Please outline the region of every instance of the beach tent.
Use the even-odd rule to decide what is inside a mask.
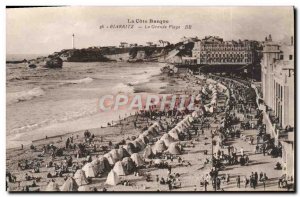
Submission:
[[[78,187],[77,183],[76,182],[72,177],[68,177],[68,178],[60,188],[60,191],[77,191]]]
[[[158,140],[155,144],[153,148],[153,152],[154,154],[161,153],[167,149],[163,140]]]
[[[147,157],[149,159],[153,157],[154,155],[152,151],[152,149],[150,145],[147,145],[144,151],[143,156],[146,160]]]
[[[58,184],[52,180],[53,181],[50,181],[45,190],[45,191],[49,192],[53,192],[60,191],[59,188]]]
[[[208,112],[209,111],[209,107],[206,105],[204,105],[205,111]]]
[[[164,162],[160,159],[155,159],[154,162],[154,164],[162,164]]]
[[[99,168],[100,162],[98,158],[97,158],[95,159],[91,162],[91,163],[94,168],[94,169],[97,175],[99,172]]]
[[[187,127],[191,126],[191,123],[187,120],[189,119],[184,119],[182,122],[183,125],[187,125],[185,126]]]
[[[158,127],[154,125],[154,127],[152,124],[151,128],[150,126],[148,130],[151,131],[152,135],[154,135],[154,137],[158,135],[159,134],[158,129]]]
[[[119,147],[118,152],[118,153],[120,157],[121,158],[122,158],[130,156],[130,155],[125,148],[121,147]]]
[[[84,185],[86,186],[80,186],[78,189],[78,191],[84,192],[87,191],[91,191],[89,187],[90,186]]]
[[[106,158],[102,156],[103,157],[98,158],[99,162],[98,173],[102,174],[105,173],[109,172],[111,169],[110,165],[107,159],[108,158]]]
[[[177,124],[174,128],[175,131],[177,131],[177,135],[178,134],[183,132],[183,128],[178,126]],[[175,138],[174,137],[174,139],[175,139]]]
[[[169,136],[170,136],[175,140],[179,140],[178,131],[174,128],[168,132]]]
[[[196,118],[200,116],[198,114],[195,110],[192,114],[192,117]]]
[[[90,178],[95,177],[97,176],[96,170],[95,170],[93,165],[90,163],[86,163],[82,169],[85,173],[86,177],[92,177]]]
[[[119,154],[117,150],[118,149],[113,149],[109,152],[114,161],[115,162],[116,162],[122,159]]]
[[[190,115],[189,117],[188,115],[188,120],[189,122],[193,122],[194,120],[194,118]]]
[[[103,155],[103,157],[107,158],[108,161],[110,165],[114,165],[116,162],[113,158],[111,154],[109,153],[105,153],[107,154]]]
[[[124,168],[121,161],[118,161],[114,166],[113,171],[116,172],[117,175],[120,176],[126,175]]]
[[[116,185],[120,182],[119,175],[118,177],[117,173],[112,170],[111,170],[107,177],[105,184],[112,185]]]
[[[131,158],[133,162],[134,162],[137,167],[141,166],[145,163],[144,162],[138,153],[135,153],[131,155]]]
[[[176,125],[178,126],[183,128],[183,129],[188,127],[189,126],[183,123],[185,122],[181,121]]]
[[[175,142],[175,140],[167,133],[166,133],[159,139],[162,140],[163,140],[165,145],[168,147],[171,143]]]
[[[126,146],[126,149],[127,151],[130,155],[136,152],[136,150],[134,144],[130,142],[128,142]]]
[[[92,160],[91,164],[95,167],[97,167],[98,166],[100,162],[99,162],[98,158],[94,158],[96,159]]]
[[[147,137],[148,139],[152,139],[156,136],[149,130],[147,130],[143,132],[143,135]]]
[[[132,173],[132,171],[133,173],[136,167],[134,163],[130,157],[125,157],[124,159],[123,157],[122,164],[127,175]]]
[[[132,141],[132,145],[133,144],[135,148],[135,152],[138,152],[142,150],[142,145],[137,141]]]
[[[154,125],[156,129],[157,127],[158,131],[161,131],[163,128],[160,122],[154,122],[153,125],[153,127]]]
[[[148,144],[149,143],[149,139],[145,136],[142,134],[140,134],[138,138],[142,140],[144,144]]]
[[[146,147],[146,145],[143,141],[143,140],[139,138],[138,137],[135,141],[139,143],[141,147],[141,151],[142,150]]]
[[[181,151],[178,145],[178,143],[174,142],[175,143],[171,143],[167,150],[169,153],[176,155],[180,155],[181,153]]]
[[[74,175],[74,178],[77,184],[77,185],[81,186],[80,185],[88,184],[88,182],[86,178],[85,173],[82,169],[78,169]]]

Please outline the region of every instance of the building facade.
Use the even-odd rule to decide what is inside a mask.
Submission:
[[[192,51],[192,55],[196,60],[196,64],[200,65],[203,64],[239,64],[246,65],[253,64],[256,59],[256,48],[259,42],[246,40],[240,41],[242,40],[236,41],[223,41],[223,39],[219,37],[213,36],[206,36],[205,38],[199,41],[195,42],[194,47]]]
[[[264,114],[264,122],[266,125],[267,130],[275,140],[276,145],[282,145],[282,159],[284,168],[283,169],[285,174],[292,177],[294,173],[294,119],[295,109],[294,99],[295,101],[294,92],[294,68],[295,64],[294,57],[294,44],[292,38],[290,44],[279,44],[272,41],[271,35],[265,40],[263,51],[263,58],[261,64],[262,90],[264,104],[266,107]]]

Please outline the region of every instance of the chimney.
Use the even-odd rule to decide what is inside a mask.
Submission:
[[[269,41],[272,41],[272,37],[270,33],[269,36]]]

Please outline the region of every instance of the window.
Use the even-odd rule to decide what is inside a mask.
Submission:
[[[284,58],[284,56],[282,55],[280,55],[280,60],[283,60]]]
[[[289,60],[293,60],[293,55],[289,55]]]

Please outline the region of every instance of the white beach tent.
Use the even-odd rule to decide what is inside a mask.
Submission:
[[[68,177],[68,178],[60,188],[60,191],[77,191],[78,187],[77,183],[76,182],[72,177]]]
[[[153,157],[154,155],[152,149],[150,145],[147,145],[144,151],[143,155],[144,159],[148,159]]]
[[[165,145],[168,147],[171,143],[175,142],[175,140],[167,133],[166,133],[159,139],[162,140],[163,140]]]
[[[94,167],[95,168],[97,168],[99,166],[100,162],[97,157],[96,159],[95,157],[94,161],[93,159],[91,163]]]
[[[200,116],[198,114],[195,110],[193,113],[192,111],[192,117],[196,118]]]
[[[131,158],[133,162],[134,162],[137,167],[140,166],[141,166],[145,163],[144,162],[138,153],[135,153],[131,155]]]
[[[90,177],[92,178],[97,176],[96,170],[95,170],[94,166],[90,163],[86,163],[82,169],[85,173],[86,177]]]
[[[178,134],[183,132],[183,128],[177,125],[174,127],[174,130],[176,130]],[[175,139],[175,138],[174,137],[174,139]]]
[[[145,136],[146,135],[140,134],[138,138],[142,140],[144,144],[148,144],[149,143],[149,139]]]
[[[119,184],[120,182],[119,176],[118,176],[116,172],[113,171],[115,170],[111,170],[107,177],[106,181],[105,183],[109,185],[114,185],[112,186]]]
[[[122,159],[119,154],[117,149],[113,149],[109,152],[111,156],[114,161],[115,162],[116,162]]]
[[[114,165],[116,162],[113,158],[111,154],[109,153],[105,153],[107,154],[103,155],[103,157],[107,158],[108,161],[110,165]]]
[[[179,140],[178,132],[174,127],[173,129],[168,132],[168,133],[173,139],[178,140]]]
[[[179,143],[178,142],[174,142],[173,144],[172,142],[168,148],[167,152],[168,152],[175,155],[180,155],[181,153],[181,151],[179,147]]]
[[[58,184],[52,180],[52,181],[49,182],[45,190],[45,191],[49,192],[53,192],[60,191],[59,188]]]
[[[160,159],[155,159],[154,162],[154,164],[160,164],[164,162]]]
[[[153,152],[154,154],[161,153],[167,149],[163,140],[158,140],[155,144],[153,148]]]
[[[82,169],[78,169],[74,175],[74,178],[77,184],[77,185],[81,186],[80,185],[88,184],[88,182],[86,178],[85,173]]]
[[[194,120],[194,118],[190,115],[189,117],[188,115],[188,120],[189,122],[193,122]]]
[[[119,161],[115,163],[113,170],[118,176],[122,176],[126,175],[126,173],[123,166],[121,161]]]
[[[84,185],[86,186],[80,186],[78,189],[78,191],[84,192],[87,191],[91,191],[89,187],[90,186]]]
[[[146,145],[141,138],[138,138],[134,140],[139,143],[141,146],[141,150],[143,150],[146,146]]]
[[[124,159],[122,158],[130,156],[126,149],[125,148],[121,146],[120,148],[119,146],[118,153],[120,157],[120,158]]]

